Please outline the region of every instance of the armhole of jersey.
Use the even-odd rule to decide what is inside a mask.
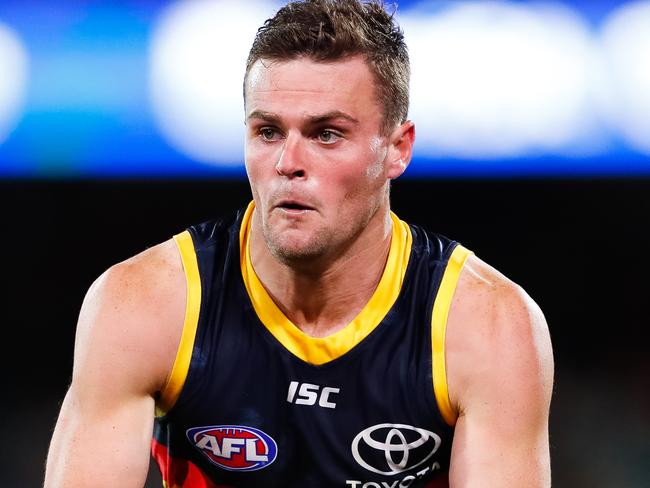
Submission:
[[[201,301],[201,285],[196,254],[191,235],[187,230],[173,237],[179,250],[186,279],[187,288],[186,299],[186,307],[183,328],[179,345],[171,372],[167,381],[161,392],[156,408],[156,415],[160,417],[166,414],[174,405],[184,385],[189,368],[198,324]]]
[[[432,373],[434,393],[439,410],[445,421],[451,426],[455,425],[458,415],[451,405],[448,390],[446,370],[445,343],[447,321],[450,307],[462,269],[469,256],[474,254],[462,246],[457,244],[450,257],[434,301],[432,316]]]

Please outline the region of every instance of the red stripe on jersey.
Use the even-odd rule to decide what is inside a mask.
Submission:
[[[427,484],[425,488],[449,488],[449,484],[448,477],[447,475],[442,476],[442,475],[437,477],[433,480]]]
[[[169,454],[167,447],[153,439],[152,442],[152,455],[156,461],[160,469],[163,480],[168,488],[233,488],[225,485],[218,485],[214,483],[193,463],[187,460],[173,457]]]

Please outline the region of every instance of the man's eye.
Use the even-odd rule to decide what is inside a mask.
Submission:
[[[338,134],[329,130],[322,130],[318,135],[319,141],[323,143],[330,144],[331,144],[337,141],[341,136]]]
[[[278,132],[274,129],[270,128],[261,128],[259,132],[263,140],[267,141],[271,141],[276,140],[278,136]]]

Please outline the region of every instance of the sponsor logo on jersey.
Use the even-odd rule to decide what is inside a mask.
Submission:
[[[354,439],[351,446],[353,456],[359,465],[372,472],[383,475],[393,475],[422,466],[429,461],[439,448],[441,443],[441,438],[433,432],[408,425],[383,423],[368,428],[359,433]]]
[[[432,466],[427,466],[412,475],[408,475],[400,479],[389,481],[372,481],[350,480],[346,480],[346,487],[353,488],[409,488],[414,483],[422,479],[432,472],[440,470],[440,466],[438,462],[434,462]]]
[[[337,404],[330,399],[340,392],[340,388],[326,387],[322,387],[318,385],[307,383],[300,383],[296,381],[290,381],[287,397],[287,402],[299,405],[308,405],[310,406],[317,405],[324,408],[335,409]]]
[[[213,464],[230,471],[253,471],[262,469],[273,463],[277,455],[277,443],[267,434],[258,429],[246,426],[230,425],[222,425],[220,426],[208,426],[191,428],[187,430],[187,436],[190,442],[206,456]]]

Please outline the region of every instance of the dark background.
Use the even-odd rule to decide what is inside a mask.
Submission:
[[[555,387],[550,426],[554,487],[650,487],[650,359],[646,340],[650,237],[650,180],[564,180],[532,181],[500,180],[469,181],[459,180],[427,181],[403,180],[393,186],[393,208],[401,218],[453,237],[525,288],[546,313],[555,351]],[[0,203],[2,222],[2,299],[4,343],[2,358],[3,398],[0,414],[0,484],[3,488],[40,486],[49,439],[71,374],[75,322],[87,286],[107,267],[165,239],[192,224],[243,206],[251,198],[246,182],[228,181],[0,182]],[[154,473],[150,486],[161,486]]]

